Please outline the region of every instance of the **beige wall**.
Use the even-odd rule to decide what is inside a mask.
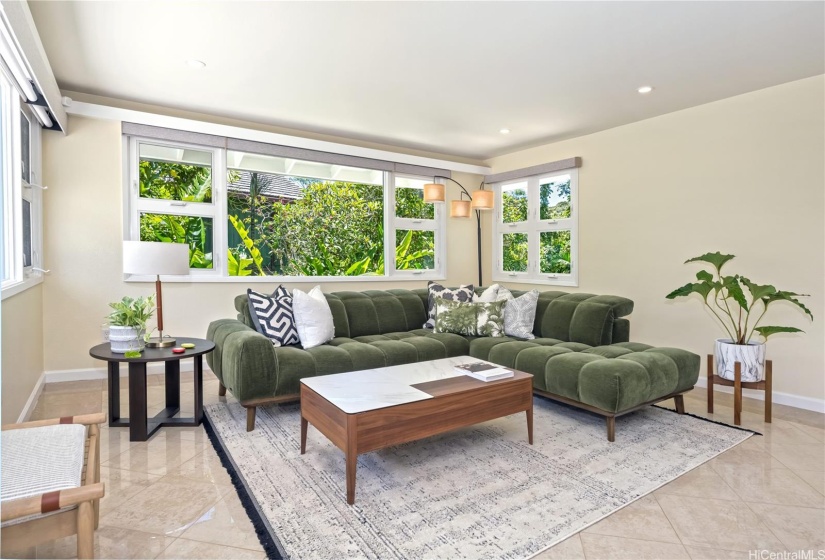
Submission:
[[[66,317],[66,321],[44,321],[45,371],[97,368],[102,365],[88,356],[89,347],[100,342],[100,327],[107,312],[107,303],[119,299],[124,295],[147,295],[155,291],[152,283],[127,283],[122,280],[121,264],[122,244],[122,152],[120,122],[70,117],[68,136],[45,134],[43,145],[43,179],[50,187],[45,203],[46,224],[44,253],[51,273],[44,289],[44,305],[50,317]],[[248,288],[263,289],[275,285],[255,283],[164,283],[164,321],[166,332],[183,336],[204,336],[209,322],[215,319],[235,316],[233,298]],[[476,276],[475,235],[474,220],[448,219],[447,283],[454,284],[473,280]],[[322,283],[323,291],[424,287],[425,281],[414,282]],[[478,185],[480,176],[453,174],[464,185]],[[301,283],[288,286],[310,289],[313,284]],[[450,197],[457,197],[457,187],[451,186],[448,191]]]
[[[702,355],[712,351],[714,339],[722,336],[698,300],[667,301],[664,295],[689,281],[700,267],[682,264],[687,258],[718,250],[738,256],[725,270],[785,289],[812,294],[805,300],[815,316],[813,324],[794,308],[780,303],[770,311],[768,324],[795,325],[807,331],[806,335],[776,335],[768,343],[768,357],[774,360],[774,390],[809,399],[825,400],[825,292],[823,288],[825,249],[825,79],[821,75],[593,134],[489,159],[495,173],[575,156],[584,159],[580,174],[580,291],[626,295],[637,303],[631,321],[632,339],[653,344],[684,347]],[[488,279],[490,258],[488,241],[484,260]]]
[[[43,288],[45,284],[39,284],[2,301],[2,367],[2,423],[12,423],[17,421],[44,370],[43,341]]]

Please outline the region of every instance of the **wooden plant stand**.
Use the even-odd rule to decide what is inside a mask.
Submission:
[[[734,381],[728,380],[714,374],[714,356],[710,353],[707,357],[707,391],[708,413],[713,413],[713,398],[714,384],[734,387],[734,425],[741,425],[742,397],[742,388],[761,390],[765,391],[765,400],[764,419],[765,423],[771,423],[772,391],[772,360],[766,360],[765,371],[765,378],[758,382],[741,382],[741,362],[735,362],[734,369]]]

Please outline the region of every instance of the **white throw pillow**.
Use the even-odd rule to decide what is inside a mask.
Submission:
[[[475,297],[474,301],[478,302],[491,303],[501,300],[497,299],[500,288],[500,284],[494,284],[490,286],[479,295]]]
[[[332,314],[328,303],[321,290],[320,286],[316,286],[308,294],[298,289],[293,289],[293,312],[300,342],[305,350],[326,343],[334,338],[334,326]]]

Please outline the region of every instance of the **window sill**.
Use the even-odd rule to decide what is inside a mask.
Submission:
[[[0,291],[1,299],[4,300],[8,298],[21,293],[43,282],[43,274],[33,274],[28,278],[14,282],[9,282],[3,285]]]
[[[497,274],[493,276],[493,282],[532,284],[538,284],[548,286],[578,287],[578,283],[576,279],[565,278],[553,279],[545,277],[538,278],[518,275],[514,276],[510,276],[506,274]]]
[[[393,276],[319,276],[313,277],[297,276],[258,276],[226,277],[215,275],[167,276],[160,276],[163,283],[227,283],[232,284],[241,283],[342,283],[359,282],[363,283],[382,282],[403,282],[429,280],[435,280],[442,281],[447,279],[443,273],[430,271],[419,274],[404,273]],[[124,275],[124,282],[155,282],[156,277],[149,275]]]

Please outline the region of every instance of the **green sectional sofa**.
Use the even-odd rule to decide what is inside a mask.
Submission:
[[[207,356],[208,365],[220,380],[222,395],[228,388],[247,410],[247,430],[254,428],[256,406],[298,399],[300,378],[464,355],[468,355],[533,374],[534,392],[605,416],[609,441],[614,441],[615,417],[658,401],[674,398],[678,412],[684,412],[682,394],[692,389],[698,378],[700,356],[676,348],[657,348],[629,341],[630,323],[625,317],[633,311],[633,302],[623,297],[549,291],[540,293],[533,333],[537,337],[530,341],[506,337],[469,337],[447,333],[435,333],[422,327],[427,318],[427,289],[326,293],[334,319],[336,337],[327,344],[306,350],[298,346],[274,347],[268,338],[253,329],[246,294],[234,298],[238,317],[211,322],[206,337],[215,342],[215,350]],[[524,292],[512,291],[516,298]]]

